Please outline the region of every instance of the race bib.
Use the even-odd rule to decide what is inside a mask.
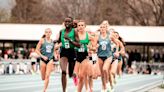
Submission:
[[[85,50],[83,43],[80,48],[79,47],[78,52],[84,52]]]
[[[65,44],[64,44],[66,49],[70,48],[70,44],[68,40],[65,40]]]
[[[106,44],[102,44],[102,50],[106,50]]]
[[[92,54],[92,61],[97,61],[97,54]]]
[[[53,47],[51,45],[47,45],[46,47],[46,51],[47,53],[51,53]]]

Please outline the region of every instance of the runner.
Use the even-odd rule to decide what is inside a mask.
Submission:
[[[122,67],[123,61],[122,56],[125,56],[125,43],[121,37],[120,37],[118,32],[113,32],[115,33],[115,37],[120,41],[119,50],[119,54],[120,52],[118,59],[118,64],[117,73],[119,76],[120,78],[122,74]]]
[[[106,83],[108,82],[109,74],[108,70],[110,65],[112,61],[112,57],[111,46],[111,41],[112,41],[118,45],[117,41],[115,40],[113,36],[110,36],[107,32],[107,26],[105,25],[100,25],[100,33],[98,37],[97,37],[99,45],[98,50],[98,55],[100,67],[101,72],[102,76],[101,74],[102,80],[102,92],[106,92],[107,90]],[[116,51],[115,55],[118,56],[118,54]]]
[[[78,91],[79,92],[81,92],[83,87],[84,81],[87,82],[88,82],[87,75],[87,71],[89,70],[86,70],[88,65],[88,60],[87,58],[88,54],[87,50],[87,46],[89,42],[89,36],[88,31],[87,33],[85,29],[86,25],[85,22],[82,20],[80,20],[77,25],[78,34],[80,42],[80,48],[77,48],[76,51],[77,55],[76,60],[75,70],[74,70],[76,74],[77,74],[79,78]],[[88,87],[86,83],[86,90],[88,90]]]
[[[66,92],[67,80],[66,74],[67,74],[67,67],[68,65],[69,73],[69,77],[72,77],[73,76],[73,72],[75,63],[75,59],[76,57],[74,48],[75,46],[79,46],[81,45],[77,42],[79,41],[77,30],[76,31],[73,27],[73,18],[69,17],[67,17],[64,22],[65,28],[60,31],[58,42],[59,43],[61,42],[62,43],[60,55],[60,64],[62,72],[62,76],[61,81],[62,79],[62,84],[63,92]]]
[[[46,92],[47,86],[48,88],[50,74],[53,68],[53,64],[54,50],[54,44],[51,38],[50,38],[52,34],[52,32],[50,28],[46,28],[48,29],[45,29],[44,37],[41,38],[36,47],[36,52],[41,58],[41,76],[43,81],[44,79],[44,87],[43,92]]]
[[[110,75],[109,79],[110,83],[110,87],[112,87],[110,89],[114,90],[114,86],[116,83],[116,74],[118,69],[117,69],[119,65],[118,66],[118,62],[120,55],[122,52],[119,51],[124,51],[124,47],[122,43],[117,39],[116,30],[115,32],[113,28],[112,31],[113,29],[112,33],[113,31],[113,35],[116,39],[119,45],[119,49],[118,50],[116,44],[112,42],[111,44],[112,50],[112,54],[113,58],[110,69],[109,68]],[[114,55],[116,54],[113,53],[118,52],[119,54],[119,56],[118,57]]]

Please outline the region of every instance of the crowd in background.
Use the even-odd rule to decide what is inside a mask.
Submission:
[[[14,49],[9,49],[5,50],[4,54],[2,56],[2,52],[0,49],[0,61],[11,59],[16,59],[14,60],[21,59],[28,59],[35,62],[39,62],[40,59],[39,58],[35,52],[34,53],[35,49],[36,48],[28,48],[30,49],[23,48],[19,48],[14,51]],[[136,48],[135,50],[127,51],[125,57],[124,56],[124,61],[123,70],[126,71],[128,72],[126,73],[133,73],[133,69],[134,71],[136,67],[139,67],[139,66],[136,66],[135,63],[142,62],[147,62],[148,64],[148,55],[146,54],[140,53]],[[164,53],[160,53],[158,49],[151,51],[149,63],[154,62],[161,63],[159,62],[163,63],[164,61]],[[40,63],[36,63],[35,66],[32,62],[30,65],[31,65],[32,70],[35,70],[36,71],[35,67],[37,67],[36,65]],[[143,70],[141,71],[144,73],[146,73],[146,71],[142,69],[140,65],[140,67],[140,69],[136,70],[137,71],[135,72]],[[150,65],[147,65],[147,69],[146,67],[144,68],[150,71],[151,68]],[[29,70],[30,73],[33,73],[33,71]],[[24,66],[28,65],[26,64],[22,65]],[[3,67],[1,63],[1,68]],[[29,66],[28,67],[29,69]]]
[[[129,66],[131,66],[133,60],[134,61],[139,62],[164,62],[164,53],[160,53],[159,50],[156,49],[155,51],[151,51],[150,58],[150,60],[148,61],[148,55],[146,54],[141,53],[136,49],[133,51],[132,49],[129,53],[127,50],[128,65]]]
[[[2,50],[0,50],[0,60],[5,59],[30,59],[30,52],[31,54],[34,48],[28,48],[30,49],[22,48],[17,48],[14,52],[14,49],[8,49],[4,51],[4,54],[2,54]],[[131,66],[132,61],[138,61],[136,62],[144,61],[148,62],[148,55],[146,54],[144,54],[140,52],[136,49],[135,50],[131,50],[127,51],[126,56],[128,59],[128,65]],[[160,53],[158,49],[157,49],[153,51],[151,51],[150,60],[150,61],[155,62],[164,62],[164,53]]]
[[[125,62],[127,66],[126,67],[125,69],[127,69],[127,73],[136,73],[151,74],[157,74],[161,73],[160,70],[162,70],[164,66],[161,65],[160,67],[161,62],[162,63],[164,63],[164,53],[160,53],[158,49],[154,50],[153,49],[149,52],[152,52],[150,53],[150,57],[149,58],[147,54],[140,53],[136,48],[135,50],[131,50],[129,53],[127,50],[126,57],[126,62]],[[159,63],[160,64],[155,64],[155,63]]]
[[[0,57],[4,59],[27,59],[31,58],[29,57],[31,52],[33,51],[31,50],[35,48],[28,48],[30,49],[22,48],[17,48],[14,52],[14,49],[9,49],[5,50],[3,55],[2,56],[2,51],[0,51]]]

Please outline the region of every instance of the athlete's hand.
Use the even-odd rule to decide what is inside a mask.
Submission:
[[[48,59],[49,58],[45,56],[41,56],[46,62]]]
[[[123,56],[125,56],[125,51],[122,51],[121,54]]]
[[[70,38],[66,35],[64,37],[66,40],[70,40]]]
[[[117,59],[119,57],[119,53],[117,52],[115,52],[114,55]]]

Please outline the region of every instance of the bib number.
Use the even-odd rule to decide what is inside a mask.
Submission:
[[[78,52],[84,52],[85,50],[84,45],[80,45],[82,46],[78,49]]]
[[[48,46],[50,45],[46,46],[46,51],[47,53],[51,53],[52,47],[53,46]]]
[[[68,40],[65,40],[65,44],[64,44],[66,49],[70,48],[70,45]]]
[[[97,54],[92,54],[92,60],[95,61],[97,60]]]
[[[102,50],[106,50],[106,44],[102,44]]]

